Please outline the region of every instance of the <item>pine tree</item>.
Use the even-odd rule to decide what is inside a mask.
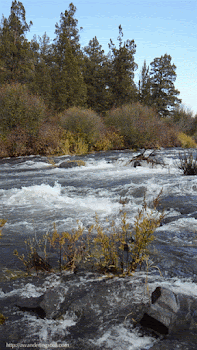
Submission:
[[[65,11],[65,14],[61,13],[60,25],[56,24],[56,37],[54,40],[52,58],[52,78],[53,82],[52,87],[52,102],[55,108],[60,111],[73,106],[83,106],[86,102],[86,86],[83,79],[82,70],[82,53],[80,50],[79,38],[77,26],[78,21],[73,17],[77,8],[71,3],[69,6],[69,11]]]
[[[31,82],[30,87],[31,91],[34,93],[41,95],[44,100],[47,104],[50,104],[52,89],[51,66],[52,66],[51,59],[51,48],[50,39],[45,32],[43,36],[42,37],[38,36],[38,42],[36,37],[35,35],[31,41],[31,49],[33,53],[34,61],[34,68],[35,66],[34,77],[33,82]]]
[[[87,107],[92,109],[99,113],[106,111],[109,108],[108,103],[108,92],[106,86],[107,85],[105,73],[107,60],[101,45],[100,46],[96,36],[91,40],[90,39],[88,46],[84,47],[84,51],[85,55],[84,57],[83,72],[84,80],[86,84],[87,88]]]
[[[23,5],[20,1],[12,1],[11,13],[8,19],[4,18],[4,15],[2,18],[0,30],[0,62],[1,66],[0,77],[0,83],[9,82],[20,82],[25,83],[32,79],[33,72],[33,68],[34,70],[30,47],[30,44],[25,37],[25,33],[30,30],[32,24],[31,20],[29,25],[27,24],[25,16],[25,9]]]
[[[149,67],[147,67],[146,62],[145,60],[142,68],[139,83],[139,101],[145,105],[151,105],[151,85],[150,80]]]
[[[152,105],[155,106],[160,116],[164,117],[172,114],[174,108],[182,101],[176,97],[180,92],[175,89],[174,83],[176,79],[176,66],[173,64],[171,64],[171,56],[166,54],[165,55],[160,57],[161,58],[156,58],[150,63],[151,67],[150,75],[151,89],[151,93]]]
[[[118,38],[119,44],[119,48],[117,49],[111,39],[109,45],[111,52],[109,56],[110,67],[109,82],[109,88],[112,92],[114,105],[117,106],[130,102],[136,99],[137,92],[136,87],[134,83],[134,72],[137,68],[137,64],[134,61],[134,55],[136,51],[136,45],[134,40],[128,40],[123,43],[122,40],[123,34],[121,24],[119,27],[119,34]]]

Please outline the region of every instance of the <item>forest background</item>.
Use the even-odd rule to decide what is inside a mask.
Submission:
[[[175,87],[176,75],[176,67],[170,55],[166,54],[153,60],[149,66],[144,62],[138,83],[133,82],[137,65],[135,61],[136,45],[134,40],[124,40],[122,26],[118,27],[118,48],[110,38],[108,54],[105,54],[95,35],[88,45],[82,48],[79,42],[80,36],[80,29],[75,14],[77,9],[71,2],[67,11],[60,14],[60,21],[55,26],[55,38],[52,43],[46,33],[41,37],[34,36],[31,42],[27,40],[26,35],[33,23],[27,23],[25,9],[21,2],[14,0],[11,5],[10,16],[6,18],[2,16],[0,31],[0,157],[28,155],[33,154],[53,155],[70,154],[84,154],[88,152],[115,149],[183,146],[184,147],[196,147],[197,137],[197,115],[193,116],[191,111],[181,105],[181,101],[178,97],[180,93]]]

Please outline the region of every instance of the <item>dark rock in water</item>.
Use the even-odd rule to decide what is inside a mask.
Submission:
[[[66,162],[62,162],[59,166],[59,168],[67,168],[65,169],[69,168],[78,167],[79,166],[77,162],[72,161],[68,161]]]
[[[64,295],[66,294],[67,290],[67,288],[61,287],[59,285],[59,287],[49,290],[45,293],[41,301],[40,306],[44,311],[46,315],[47,318],[53,318],[59,314],[60,312],[61,303],[63,302],[65,298]]]
[[[20,307],[21,308],[37,308],[39,307],[41,302],[43,299],[43,295],[42,295],[38,297],[24,297],[17,299],[16,306]]]
[[[141,166],[141,165],[140,161],[136,160],[136,162],[135,160],[133,165],[134,167]]]
[[[157,287],[153,293],[152,292],[151,304],[149,308],[145,314],[140,322],[141,325],[152,329],[157,332],[161,334],[176,334],[181,332],[184,330],[197,330],[197,300],[193,297],[187,295],[181,294],[176,294],[170,290],[162,287]]]
[[[40,318],[44,319],[46,316],[46,314],[44,310],[40,307],[34,307],[36,308],[30,307],[19,307],[21,311],[27,311],[31,313],[35,314]]]

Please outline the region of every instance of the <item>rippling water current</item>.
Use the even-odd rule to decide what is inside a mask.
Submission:
[[[0,257],[1,277],[6,269],[21,268],[21,263],[12,253],[16,247],[20,253],[25,252],[24,240],[28,237],[38,236],[52,230],[54,221],[59,232],[64,231],[70,231],[77,226],[77,220],[86,228],[94,222],[95,212],[103,226],[110,224],[105,219],[115,220],[116,224],[120,223],[119,211],[123,208],[120,199],[125,200],[124,210],[127,214],[128,222],[132,226],[134,218],[141,207],[145,191],[148,201],[157,196],[161,189],[163,190],[161,199],[160,208],[165,210],[165,218],[161,226],[155,232],[155,240],[151,248],[151,262],[159,268],[163,277],[163,284],[167,279],[169,286],[175,283],[183,290],[189,290],[196,284],[197,265],[197,176],[184,176],[178,167],[179,161],[179,152],[184,152],[180,148],[156,151],[156,159],[164,161],[165,165],[158,165],[153,167],[149,164],[145,163],[135,169],[129,162],[136,153],[129,151],[122,151],[104,152],[78,157],[63,156],[53,158],[56,167],[52,167],[46,157],[34,156],[0,160],[0,217],[7,220],[0,242],[1,253]],[[145,349],[146,344],[150,344],[150,339],[143,343],[137,335],[127,332],[122,327],[117,337],[127,339],[126,344],[122,349]],[[61,162],[75,159],[81,159],[85,161],[85,166],[67,169],[58,167]],[[111,348],[120,349],[112,336],[99,342],[110,340]],[[158,270],[150,272],[157,280]],[[197,288],[193,287],[193,294],[197,296]]]

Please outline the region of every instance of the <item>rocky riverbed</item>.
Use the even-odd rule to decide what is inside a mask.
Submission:
[[[164,279],[156,273],[147,275],[142,272],[136,272],[133,276],[122,278],[107,276],[92,272],[80,271],[76,274],[68,272],[43,274],[2,282],[3,286],[0,297],[0,308],[6,319],[0,327],[1,331],[1,350],[18,344],[22,346],[34,344],[39,349],[68,348],[73,350],[82,349],[96,350],[101,349],[133,349],[149,349],[153,350],[166,349],[178,349],[187,350],[196,349],[197,339],[197,314],[194,305],[191,309],[191,303],[182,305],[177,301],[176,308],[173,304],[171,298],[178,295],[183,296],[197,305],[197,285],[189,279],[181,282],[177,279]],[[158,287],[168,291],[168,297],[164,297],[166,304],[161,300],[162,310],[154,309],[156,302],[154,292]],[[160,320],[164,321],[166,311],[171,319],[164,332],[164,322],[161,327]],[[184,322],[173,328],[171,323],[178,321],[182,313]],[[150,321],[146,322],[147,314],[155,319],[156,329]],[[156,300],[160,296],[157,292]],[[160,319],[162,314],[164,318]]]

